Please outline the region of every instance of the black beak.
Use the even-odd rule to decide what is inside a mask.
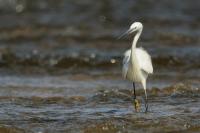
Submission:
[[[120,39],[125,36],[129,34],[135,32],[133,31],[137,31],[134,29],[130,29],[128,30],[120,36],[117,38]]]
[[[124,33],[117,38],[120,39],[125,36],[131,33],[133,31],[130,29],[128,30]]]

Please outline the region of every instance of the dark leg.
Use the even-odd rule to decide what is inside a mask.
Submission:
[[[146,90],[145,91],[145,112],[148,112],[148,100]]]
[[[136,94],[135,87],[135,83],[133,82],[134,95],[134,101],[136,98]]]
[[[135,87],[135,83],[133,81],[133,87],[134,95],[133,93],[134,97],[134,101],[135,111],[138,112],[139,112],[140,105],[137,99],[136,98],[136,92]]]
[[[147,114],[148,110],[148,99],[145,99],[145,111]]]

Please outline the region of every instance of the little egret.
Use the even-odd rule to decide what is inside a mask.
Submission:
[[[145,112],[149,111],[148,110],[148,105],[146,87],[146,82],[148,75],[153,73],[153,68],[152,64],[151,57],[143,48],[136,48],[136,44],[142,32],[143,27],[142,23],[138,22],[134,22],[130,27],[128,31],[125,32],[122,36],[136,32],[136,34],[134,37],[131,49],[128,50],[124,53],[123,64],[122,74],[123,78],[127,79],[133,82],[134,96],[134,98],[135,110],[138,111],[140,106],[138,101],[136,98],[135,86],[135,82],[140,83],[141,83],[145,92]]]

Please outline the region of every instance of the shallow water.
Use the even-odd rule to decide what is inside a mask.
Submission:
[[[82,2],[69,0],[59,0],[44,1],[36,0],[31,2],[22,0],[17,1],[13,0],[7,1],[0,0],[0,103],[0,132],[7,133],[22,133],[20,132],[46,133],[79,132],[88,133],[153,132],[200,132],[200,110],[199,106],[200,100],[200,42],[199,38],[200,32],[198,0],[192,2],[179,0],[171,1],[163,0],[155,4],[155,1],[149,1],[137,0],[124,2],[123,0],[115,1],[95,1],[90,0]],[[132,84],[122,79],[121,74],[121,65],[123,52],[130,47],[132,37],[117,39],[129,26],[134,21],[140,21],[144,23],[144,28],[142,36],[137,47],[144,47],[152,56],[154,67],[154,75],[149,76],[148,83],[149,109],[149,113],[144,113],[144,93],[140,85],[136,85],[138,98],[141,104],[141,110],[138,114],[134,110],[131,96]]]

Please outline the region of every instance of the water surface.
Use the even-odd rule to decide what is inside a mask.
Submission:
[[[14,0],[6,1],[0,0],[0,54],[0,132],[9,133],[19,133],[23,132],[34,133],[57,133],[68,132],[76,133],[80,132],[87,133],[153,132],[200,132],[200,110],[199,106],[200,100],[199,90],[200,86],[200,42],[199,38],[200,32],[199,1],[195,0],[192,2],[179,0],[171,1],[163,0],[159,2],[138,0],[124,2],[123,0],[115,1],[95,1],[90,0],[82,2],[69,0],[51,1],[45,1],[36,0],[31,2],[22,0],[16,1]],[[141,112],[137,113],[134,111],[131,94],[132,88],[132,84],[128,81],[123,80],[121,76],[121,64],[124,51],[131,47],[132,36],[118,40],[117,39],[129,26],[133,21],[141,21],[145,26],[137,47],[143,47],[151,54],[154,68],[154,75],[150,75],[148,80],[149,112],[144,114],[144,93],[141,86],[137,85],[137,91],[138,98],[141,104]]]

